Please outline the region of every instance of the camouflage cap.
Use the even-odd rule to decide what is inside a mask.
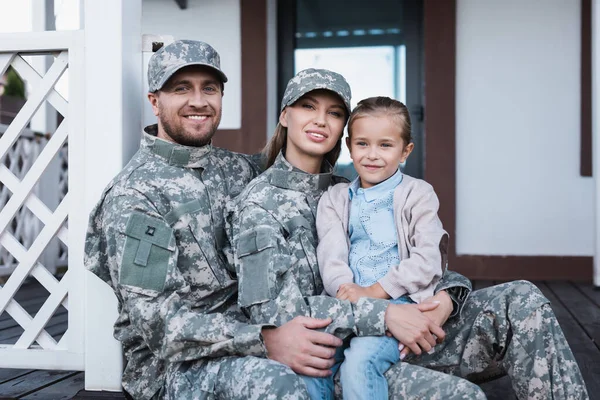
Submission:
[[[285,90],[281,105],[281,112],[287,106],[294,103],[305,94],[316,89],[327,89],[339,95],[342,99],[349,115],[351,111],[350,100],[351,102],[351,90],[349,85],[343,76],[335,72],[324,69],[319,69],[309,68],[299,72],[289,81]]]
[[[207,66],[215,70],[223,82],[227,82],[227,78],[220,68],[220,57],[217,51],[213,47],[206,43],[201,41],[187,40],[178,40],[160,49],[152,55],[149,61],[148,76],[149,91],[154,92],[162,88],[169,78],[181,68],[192,65],[202,65]]]

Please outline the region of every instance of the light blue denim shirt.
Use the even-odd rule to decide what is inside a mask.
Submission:
[[[399,169],[395,174],[386,180],[370,188],[362,189],[358,177],[349,185],[349,197],[351,202],[348,232],[350,240],[349,264],[354,276],[354,283],[364,287],[372,285],[385,276],[390,268],[400,263],[400,257],[398,249],[397,232],[393,212],[393,196],[395,188],[402,182],[403,176]]]

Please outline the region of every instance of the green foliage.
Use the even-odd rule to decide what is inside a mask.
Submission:
[[[6,83],[5,88],[4,95],[18,98],[25,99],[25,86],[23,81],[12,67],[9,67],[6,74]]]

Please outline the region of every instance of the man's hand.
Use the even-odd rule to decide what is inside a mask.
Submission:
[[[293,371],[299,374],[316,377],[325,377],[331,375],[331,367],[335,364],[334,355],[337,347],[342,346],[342,340],[330,334],[316,331],[312,329],[324,328],[331,323],[331,319],[323,320],[300,316],[295,318],[278,328],[263,328],[262,335],[267,351],[268,358],[289,366]]]
[[[385,319],[387,327],[390,332],[398,341],[415,354],[419,355],[424,351],[429,352],[437,342],[441,342],[444,338],[445,334],[441,327],[434,322],[423,313],[439,307],[440,303],[436,302],[429,302],[416,305],[408,304],[404,304],[400,305],[390,304],[386,310]]]
[[[341,300],[348,300],[354,303],[358,302],[358,298],[365,297],[372,298],[389,299],[390,297],[378,282],[372,285],[367,287],[363,287],[353,283],[343,283],[339,288],[335,297]]]

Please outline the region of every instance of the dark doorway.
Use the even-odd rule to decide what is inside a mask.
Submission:
[[[405,103],[411,112],[415,149],[403,169],[405,173],[418,178],[423,178],[424,152],[422,90],[423,83],[422,28],[423,15],[422,0],[345,0],[280,0],[278,6],[278,99],[282,97],[287,81],[298,71],[310,67],[330,69],[343,74],[350,83],[353,93],[352,106],[365,97],[381,95],[392,97]],[[347,152],[344,150],[338,164],[338,172],[351,179],[356,176]]]

